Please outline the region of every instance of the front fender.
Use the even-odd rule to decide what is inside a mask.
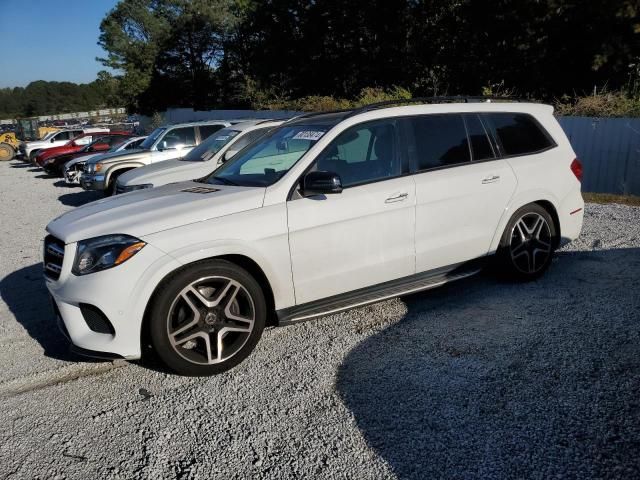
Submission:
[[[284,272],[276,266],[289,263],[288,249],[286,258],[277,258],[277,249],[272,250],[275,258],[269,258],[247,241],[235,240],[204,241],[180,248],[170,253],[173,258],[182,265],[184,265],[211,258],[229,255],[240,255],[248,258],[257,264],[265,275],[273,292],[276,309],[284,308],[294,305],[295,301],[291,277],[290,268]]]
[[[107,169],[104,173],[105,179],[105,185],[109,185],[112,177],[115,173],[121,172],[124,170],[128,171],[129,170],[141,167],[147,165],[140,162],[125,162],[123,163],[119,163],[112,166],[107,167]]]

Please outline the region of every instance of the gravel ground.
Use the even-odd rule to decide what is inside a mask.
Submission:
[[[486,274],[437,289],[291,327],[266,331],[255,353],[234,371],[212,378],[181,378],[137,363],[88,361],[70,354],[54,325],[41,275],[40,253],[45,224],[58,214],[96,197],[68,187],[19,162],[0,163],[1,218],[0,243],[0,403],[0,476],[8,478],[285,478],[640,478],[640,207],[587,205],[582,238],[560,251],[546,277],[531,284],[506,284]]]

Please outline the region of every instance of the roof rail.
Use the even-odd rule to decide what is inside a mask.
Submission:
[[[351,107],[346,109],[340,109],[328,111],[320,111],[304,113],[300,115],[292,117],[288,120],[296,120],[322,115],[334,114],[343,113],[350,113],[354,110]]]
[[[419,104],[461,103],[485,102],[489,103],[493,101],[527,102],[527,99],[505,96],[436,96],[432,97],[419,97],[407,99],[397,99],[374,103],[357,108],[351,110],[347,117],[377,109],[385,108],[389,108],[395,105],[408,104],[414,103]]]

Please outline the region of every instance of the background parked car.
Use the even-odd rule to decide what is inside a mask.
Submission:
[[[140,146],[141,150],[116,154],[106,159],[94,160],[88,162],[81,178],[81,184],[84,190],[106,191],[109,195],[115,193],[116,178],[127,171],[152,163],[174,159],[181,157],[212,134],[223,128],[239,122],[211,120],[206,121],[178,124],[160,127],[154,130]]]
[[[282,124],[283,120],[254,120],[243,122],[220,130],[211,136],[180,159],[171,160],[152,164],[126,172],[117,179],[116,193],[120,193],[163,185],[170,183],[191,180],[203,177],[211,173],[224,161],[231,158],[242,149],[267,133],[273,128]]]
[[[57,131],[41,140],[28,142],[22,142],[19,146],[19,154],[24,160],[29,161],[37,154],[39,150],[61,146],[73,139],[85,133],[109,133],[109,128],[94,128],[82,129],[78,128],[76,129],[68,129]]]
[[[87,146],[91,144],[95,144],[95,140],[100,137],[105,137],[110,135],[119,136],[130,136],[129,132],[121,131],[115,132],[85,133],[77,137],[61,146],[41,150],[33,157],[33,164],[37,166],[43,167],[46,160],[69,153],[73,153],[81,151]],[[108,151],[109,146],[103,149]]]
[[[115,155],[121,152],[130,152],[139,148],[141,143],[146,139],[146,136],[130,137],[123,142],[113,146],[106,152],[88,153],[80,152],[74,155],[72,159],[64,164],[63,171],[66,183],[69,185],[79,185],[82,173],[88,161],[94,159],[99,160],[97,158],[106,159],[111,155]]]

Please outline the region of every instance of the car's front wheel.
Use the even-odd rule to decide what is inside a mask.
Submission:
[[[497,254],[498,267],[500,272],[511,278],[524,281],[533,280],[540,277],[550,266],[555,247],[557,234],[555,224],[549,212],[538,204],[529,204],[518,209],[511,218],[503,234]]]
[[[261,337],[267,315],[266,304],[261,287],[247,271],[234,264],[224,260],[212,260],[195,264],[170,278],[159,290],[154,297],[148,324],[151,344],[160,359],[171,369],[177,373],[191,376],[216,374],[231,369],[245,359],[253,350]]]

